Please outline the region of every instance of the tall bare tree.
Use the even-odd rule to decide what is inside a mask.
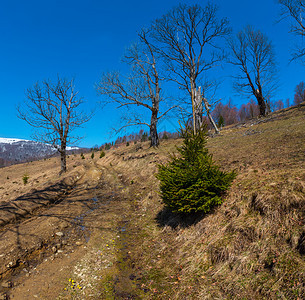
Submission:
[[[282,8],[282,13],[281,13],[284,18],[288,17],[292,19],[293,20],[293,24],[291,24],[291,33],[292,33],[298,36],[303,37],[305,36],[305,24],[304,20],[305,16],[305,1],[303,0],[280,0],[278,1]],[[296,59],[300,59],[304,62],[305,51],[305,47],[301,45],[299,45],[295,50],[295,51],[292,55],[292,60]]]
[[[110,102],[114,102],[118,104],[118,108],[125,107],[130,108],[134,106],[142,108],[146,111],[150,111],[150,122],[146,122],[144,118],[137,115],[132,115],[130,109],[125,115],[125,125],[122,127],[138,125],[147,125],[150,129],[151,146],[156,147],[159,145],[159,141],[157,129],[157,125],[160,119],[167,115],[176,105],[167,107],[163,112],[160,112],[160,105],[165,99],[161,93],[159,67],[158,57],[154,47],[149,40],[147,31],[142,30],[139,34],[139,43],[132,45],[127,51],[124,57],[123,61],[127,63],[131,66],[131,73],[125,81],[122,81],[121,76],[119,72],[112,72],[104,73],[96,86],[98,93],[109,97]]]
[[[35,140],[52,145],[60,153],[61,163],[61,173],[66,172],[66,153],[67,145],[71,145],[80,140],[80,136],[72,136],[72,132],[91,119],[92,114],[87,114],[79,110],[79,106],[84,102],[75,89],[73,80],[69,80],[57,77],[57,81],[44,80],[40,83],[38,82],[31,88],[27,89],[26,96],[27,98],[25,102],[17,107],[17,116],[26,122],[37,130],[34,136]]]
[[[210,3],[205,6],[181,4],[174,8],[162,17],[153,22],[152,28],[155,44],[158,51],[165,60],[168,71],[168,79],[177,83],[180,87],[188,92],[191,98],[193,119],[193,124],[194,132],[196,132],[196,128],[200,122],[196,122],[196,110],[197,110],[195,97],[198,92],[197,87],[202,79],[202,75],[206,75],[206,72],[220,63],[224,57],[224,53],[220,47],[216,44],[218,40],[227,36],[230,32],[229,23],[227,18],[217,19],[217,6]],[[199,106],[203,104],[196,103]]]
[[[274,50],[271,42],[266,35],[250,26],[248,26],[241,31],[234,37],[229,40],[229,46],[231,50],[231,58],[229,62],[238,68],[238,75],[232,77],[235,77],[234,87],[238,93],[251,96],[255,96],[260,109],[260,115],[265,117],[267,110],[267,100],[269,100],[277,86],[276,76],[276,67]]]
[[[296,87],[295,90],[294,101],[294,105],[298,105],[303,102],[305,101],[305,84],[302,80]]]

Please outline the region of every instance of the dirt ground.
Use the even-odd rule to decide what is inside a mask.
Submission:
[[[89,153],[85,160],[81,160],[79,156],[71,155],[68,159],[68,173],[62,178],[58,177],[59,165],[58,158],[53,158],[48,160],[13,166],[1,169],[0,194],[1,198],[0,205],[0,279],[0,299],[104,299],[111,298],[115,295],[122,299],[136,299],[143,289],[136,292],[137,287],[131,281],[135,279],[135,275],[129,274],[129,251],[126,240],[129,233],[129,224],[131,215],[135,212],[131,192],[125,183],[122,174],[116,174],[113,169],[104,167],[96,162],[100,159],[91,159]],[[114,264],[124,264],[116,276],[116,286],[107,286],[107,276],[114,276],[106,272],[112,268]],[[26,173],[29,177],[28,184],[23,184],[22,177]]]
[[[132,143],[107,151],[105,157],[99,159],[99,153],[92,159],[89,152],[83,160],[79,155],[69,155],[68,160],[68,173],[59,178],[59,159],[55,158],[7,167],[0,169],[0,299],[209,299],[305,299],[305,177],[304,160],[305,104],[299,107],[283,110],[264,118],[224,128],[218,136],[208,138],[208,148],[214,159],[225,170],[237,170],[238,175],[222,204],[209,214],[187,219],[171,213],[165,209],[158,193],[159,183],[155,177],[158,163],[166,162],[181,140],[162,140],[159,149],[149,148],[149,143]],[[29,176],[27,184],[22,183],[25,174]]]

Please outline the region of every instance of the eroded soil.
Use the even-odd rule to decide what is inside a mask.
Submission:
[[[117,174],[112,168],[99,165],[93,160],[88,159],[62,179],[49,185],[33,189],[9,201],[2,197],[1,205],[0,252],[0,299],[110,299],[114,297],[118,299],[137,299],[143,293],[148,293],[136,282],[137,276],[133,273],[134,263],[131,261],[129,235],[137,236],[137,229],[131,226],[130,221],[132,215],[137,213],[132,191],[125,182],[121,174]]]

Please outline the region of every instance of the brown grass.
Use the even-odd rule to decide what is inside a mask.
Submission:
[[[105,298],[125,299],[123,291],[128,286],[129,294],[142,299],[305,299],[305,171],[304,167],[305,145],[305,105],[280,111],[267,117],[224,128],[219,136],[208,138],[208,147],[216,162],[226,170],[237,169],[238,175],[225,198],[225,202],[208,215],[198,215],[185,218],[171,213],[164,208],[158,192],[159,183],[155,177],[158,163],[166,162],[181,140],[162,140],[159,149],[149,148],[149,142],[133,144],[106,151],[106,156],[100,159],[95,158],[96,168],[85,170],[81,160],[69,161],[69,176],[75,174],[85,174],[84,184],[90,183],[90,178],[102,178],[104,189],[115,192],[120,197],[112,203],[117,206],[110,215],[105,211],[106,221],[116,227],[126,226],[127,230],[114,246],[118,251],[117,257],[113,257],[113,268],[109,268],[100,286]],[[6,168],[0,174],[0,187],[5,186],[0,192],[0,196],[8,202],[23,194],[60,182],[58,175],[59,165],[54,159]],[[29,174],[29,183],[23,186],[22,179],[25,171]],[[96,234],[94,243],[102,243]],[[86,159],[86,165],[90,164],[89,155]],[[90,174],[99,170],[102,174]]]
[[[305,139],[304,105],[298,108],[283,110],[264,119],[253,120],[245,124],[224,129],[219,136],[208,139],[208,147],[216,162],[227,170],[237,169],[238,174],[224,204],[208,215],[199,217],[193,222],[183,222],[179,216],[170,214],[163,210],[161,226],[155,219],[162,209],[162,204],[158,195],[158,183],[154,176],[157,170],[155,164],[168,160],[168,153],[173,151],[180,141],[162,141],[159,150],[148,148],[148,144],[141,145],[143,149],[136,151],[136,145],[120,148],[107,153],[101,164],[110,166],[124,177],[125,181],[133,183],[139,216],[133,222],[142,228],[143,237],[134,243],[135,251],[134,258],[142,269],[146,270],[142,277],[150,281],[157,291],[156,298],[187,299],[282,299],[301,299],[305,297],[305,241],[305,172],[304,167]]]

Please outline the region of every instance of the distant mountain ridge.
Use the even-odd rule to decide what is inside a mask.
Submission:
[[[20,139],[16,138],[0,138],[0,167],[11,165],[17,163],[40,159],[49,156],[56,154],[57,150],[51,145],[29,140]],[[78,150],[78,147],[67,147],[67,150]]]

